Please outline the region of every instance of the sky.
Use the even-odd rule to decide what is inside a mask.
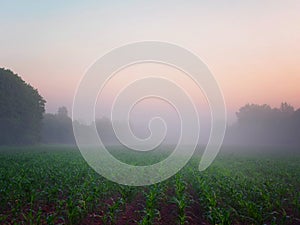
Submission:
[[[197,55],[209,68],[215,77],[223,93],[228,112],[229,121],[233,121],[237,110],[246,103],[268,104],[274,107],[283,102],[287,102],[298,108],[300,107],[300,21],[300,1],[263,0],[241,1],[230,0],[226,1],[91,1],[32,1],[0,1],[0,66],[12,70],[37,89],[47,102],[46,107],[47,112],[55,112],[59,106],[65,105],[70,111],[76,89],[81,79],[92,63],[102,55],[119,46],[138,41],[149,40],[155,40],[169,42],[184,47]]]

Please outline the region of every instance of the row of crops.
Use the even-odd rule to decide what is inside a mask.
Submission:
[[[233,154],[219,156],[209,169],[203,172],[196,171],[199,158],[195,157],[180,173],[161,183],[144,187],[132,187],[120,185],[109,181],[94,172],[87,164],[76,149],[68,148],[35,147],[24,149],[0,149],[0,224],[300,224],[300,156],[287,156],[283,157],[273,156],[249,156]]]

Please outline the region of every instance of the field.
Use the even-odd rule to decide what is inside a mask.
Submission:
[[[230,153],[221,153],[210,167],[205,172],[199,172],[197,168],[200,156],[196,155],[177,175],[159,184],[143,187],[132,187],[120,185],[109,181],[99,175],[88,166],[77,149],[70,147],[60,147],[38,146],[39,147],[6,148],[2,147],[0,151],[0,224],[300,224],[300,155],[285,154],[273,155],[261,154],[257,155]],[[152,157],[147,157],[150,161]]]

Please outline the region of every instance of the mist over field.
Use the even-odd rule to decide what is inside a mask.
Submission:
[[[300,225],[300,31],[300,0],[283,1],[176,1],[23,1],[13,0],[0,2],[0,224],[63,225],[227,225],[235,224]]]
[[[232,124],[228,124],[224,139],[223,145],[227,146],[254,147],[289,147],[294,148],[300,145],[300,109],[296,109],[287,103],[282,103],[279,107],[273,108],[266,104],[261,105],[255,104],[248,104],[242,107],[236,112],[237,120]],[[66,112],[65,115],[60,115],[59,111],[57,114],[46,114],[43,121],[42,136],[42,142],[57,144],[61,143],[68,144],[74,144],[75,140],[73,136],[72,123]],[[128,122],[132,130],[133,134],[140,138],[147,138],[151,133],[149,127],[150,115],[146,116],[142,114],[140,117],[135,117],[130,121],[116,121],[115,125],[122,131]],[[116,136],[111,120],[105,116],[96,120],[96,124],[99,136],[106,145],[122,145]],[[162,114],[158,114],[163,119],[167,118],[166,122],[167,132],[162,145],[175,145],[180,137],[180,119]],[[207,143],[211,127],[209,121],[204,121],[204,125],[200,123],[200,128],[199,145],[204,145]],[[89,130],[90,124],[82,123],[73,121]],[[153,113],[152,117],[158,116]]]
[[[67,108],[63,106],[58,108],[57,113],[47,113],[44,109],[46,101],[39,92],[11,70],[0,69],[0,101],[2,102],[0,110],[0,162],[0,181],[0,222],[6,224],[18,223],[43,224],[185,224],[251,224],[255,223],[286,224],[295,224],[299,223],[300,201],[299,191],[300,157],[299,151],[300,139],[300,110],[285,102],[278,107],[273,108],[266,104],[245,104],[236,113],[237,121],[228,125],[220,151],[210,166],[205,171],[199,171],[199,165],[207,152],[207,143],[209,139],[211,124],[206,120],[202,124],[198,142],[194,145],[190,143],[178,144],[182,134],[182,121],[174,109],[137,112],[129,121],[113,121],[105,116],[90,123],[71,119]],[[158,116],[164,119],[166,132],[160,144],[150,141],[150,146],[155,146],[149,151],[137,150],[146,146],[132,145],[133,149],[118,139],[116,131],[126,136],[129,128],[138,140],[146,140],[155,132],[161,133],[162,125],[149,125],[149,121]],[[131,168],[131,173],[111,161],[111,156],[123,165],[133,168],[145,168],[160,165],[156,169],[135,171]],[[101,149],[91,138],[95,130],[103,145]],[[183,165],[175,174],[171,171],[179,165]],[[174,156],[176,149],[180,151]],[[171,156],[174,160],[168,161]]]

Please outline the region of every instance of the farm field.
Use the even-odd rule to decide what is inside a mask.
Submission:
[[[221,153],[209,168],[203,172],[199,172],[197,168],[201,155],[196,155],[178,174],[161,183],[143,187],[132,187],[116,184],[104,178],[91,169],[75,147],[47,146],[10,148],[1,147],[0,152],[0,224],[165,224],[300,224],[300,155],[291,154],[269,155],[265,154],[257,155],[230,153]],[[164,155],[152,154],[146,159],[155,161]],[[137,156],[129,155],[125,158],[128,161]],[[124,157],[119,149],[113,153]]]

